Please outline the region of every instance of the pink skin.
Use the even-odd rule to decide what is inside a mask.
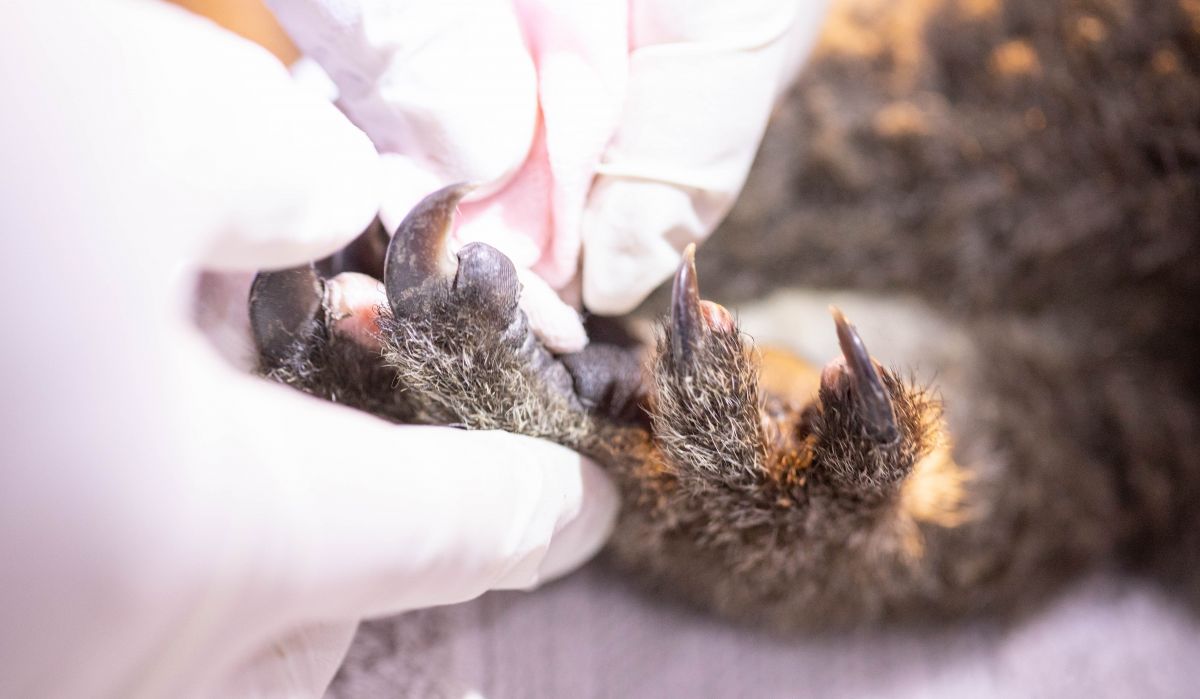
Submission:
[[[699,304],[701,315],[707,327],[714,331],[731,332],[736,328],[732,314],[724,307],[716,303],[702,299]]]
[[[368,275],[346,271],[326,281],[325,300],[333,332],[350,339],[370,350],[379,351],[382,346],[379,339],[378,315],[380,309],[386,307],[387,301],[383,284]]]

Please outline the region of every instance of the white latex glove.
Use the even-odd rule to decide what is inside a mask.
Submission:
[[[194,321],[198,269],[241,271],[300,263],[338,248],[369,223],[378,202],[378,158],[370,141],[327,102],[296,90],[284,68],[268,53],[184,11],[150,0],[0,2],[0,245],[6,265],[0,292],[8,301],[0,363],[4,387],[0,451],[0,697],[317,696],[342,658],[358,618],[465,600],[497,587],[525,587],[577,565],[601,545],[616,509],[613,489],[593,464],[558,446],[512,435],[392,425],[249,376],[221,359]]]
[[[340,89],[339,105],[387,154],[391,181],[385,195],[384,220],[392,226],[422,195],[458,179],[487,183],[489,195],[464,204],[459,240],[482,240],[503,249],[519,267],[537,272],[524,278],[537,303],[523,303],[539,333],[559,349],[576,349],[585,341],[574,315],[554,308],[538,277],[557,290],[569,288],[578,275],[582,248],[582,300],[590,311],[607,314],[627,313],[674,270],[686,245],[704,239],[729,210],[743,183],[775,101],[806,55],[824,15],[825,0],[750,0],[699,3],[689,0],[632,0],[628,2],[568,2],[561,0],[463,0],[431,3],[395,0],[267,0],[297,44],[324,67]]]

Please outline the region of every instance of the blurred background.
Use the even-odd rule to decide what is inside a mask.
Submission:
[[[964,314],[997,311],[1031,314],[1063,311],[1114,352],[1136,348],[1197,367],[1193,348],[1200,331],[1200,91],[1200,1],[1188,0],[836,0],[819,47],[792,93],[777,112],[745,191],[729,219],[704,249],[699,261],[707,292],[735,305],[786,285],[914,293],[945,312]]]

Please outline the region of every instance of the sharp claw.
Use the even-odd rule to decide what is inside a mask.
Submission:
[[[401,222],[387,250],[383,274],[387,297],[394,313],[398,317],[411,315],[420,311],[421,303],[426,295],[423,290],[427,283],[449,282],[456,272],[457,262],[450,254],[446,244],[453,224],[457,205],[474,187],[463,182],[441,189],[425,197]]]
[[[897,438],[898,432],[892,402],[880,375],[861,338],[839,309],[835,307],[830,309],[835,321],[838,340],[848,368],[851,392],[861,412],[866,430],[869,436],[882,443],[891,443]]]
[[[696,346],[702,339],[704,330],[695,261],[695,245],[690,243],[683,253],[683,259],[675,276],[673,286],[670,318],[671,324],[671,344],[670,349],[673,360],[677,363],[685,363],[691,360]]]
[[[324,283],[312,264],[276,272],[264,272],[257,275],[251,287],[249,309],[252,332],[261,354],[271,361],[278,362],[287,359],[295,350],[297,343],[302,344],[316,333],[323,321]]]

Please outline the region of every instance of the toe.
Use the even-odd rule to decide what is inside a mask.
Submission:
[[[311,340],[319,331],[324,321],[323,305],[324,283],[312,264],[300,267],[274,272],[264,272],[257,275],[251,288],[249,313],[255,342],[261,354],[271,362],[281,362]]]

